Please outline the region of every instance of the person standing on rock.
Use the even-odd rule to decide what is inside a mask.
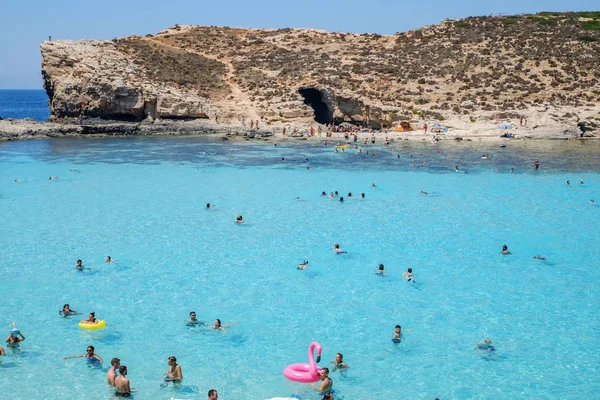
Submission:
[[[259,129],[259,121],[257,118],[256,123],[256,129]]]
[[[254,127],[254,122],[252,119],[250,123],[250,128],[253,129]]]

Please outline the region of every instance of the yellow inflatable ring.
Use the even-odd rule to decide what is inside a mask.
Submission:
[[[97,330],[102,329],[106,327],[106,321],[104,320],[100,320],[95,324],[91,324],[84,321],[79,322],[79,327],[83,329],[92,330]]]

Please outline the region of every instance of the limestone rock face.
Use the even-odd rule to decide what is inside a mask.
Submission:
[[[410,119],[413,115],[440,120],[477,117],[482,113],[493,115],[506,110],[518,115],[533,108],[558,110],[552,120],[573,123],[565,117],[567,108],[587,109],[592,116],[600,103],[600,32],[586,29],[581,21],[600,20],[596,13],[548,13],[535,16],[472,17],[459,21],[444,20],[441,24],[393,35],[331,33],[307,29],[260,30],[176,25],[156,35],[136,36],[108,41],[91,40],[43,42],[41,46],[43,83],[49,96],[52,118],[85,116],[121,120],[209,118],[231,123],[265,118],[267,123],[326,123],[347,121],[375,126],[388,125],[399,118]]]

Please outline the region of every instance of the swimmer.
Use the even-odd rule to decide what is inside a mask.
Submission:
[[[59,310],[59,314],[63,316],[75,315],[78,313],[74,310],[70,309],[70,308],[69,304],[64,304],[63,308],[60,312]]]
[[[190,318],[187,322],[187,324],[188,326],[205,325],[205,322],[201,320],[197,320],[195,311],[193,311],[189,313]]]
[[[566,183],[568,185],[570,185],[570,180],[567,180]]]
[[[514,173],[515,169],[514,171],[514,168],[510,168],[509,172]]]
[[[25,340],[25,338],[18,328],[16,328],[16,322],[13,322],[13,328],[11,332],[5,341],[10,347],[13,347],[17,345],[21,342]]]
[[[339,194],[338,191],[335,191],[334,194],[336,198]]]
[[[374,188],[376,188],[377,187],[375,183],[372,183],[371,187]]]
[[[303,270],[307,268],[309,264],[309,263],[308,259],[304,259],[306,260],[302,263],[298,264],[297,269],[299,270]]]
[[[120,359],[114,357],[111,361],[111,366],[107,373],[106,379],[108,384],[111,386],[115,386],[115,379],[117,376],[116,371],[119,369],[120,365]]]
[[[221,324],[221,320],[220,319],[216,319],[214,322],[213,326],[210,328],[216,330],[221,330],[225,332],[227,332],[226,331],[225,327]]]
[[[584,183],[583,179],[582,181],[581,179],[578,183],[578,184],[583,185]]]
[[[420,194],[426,195],[430,194],[427,192],[422,190],[421,189]]]
[[[103,363],[103,360],[99,355],[95,354],[94,349],[95,351],[94,346],[88,346],[86,350],[86,353],[81,355],[75,356],[64,357],[63,360],[71,359],[76,358],[86,358],[91,361],[94,360],[101,361],[99,362]]]
[[[503,250],[499,253],[507,255],[510,254],[511,254],[509,250],[508,249],[507,245],[505,245],[507,244],[503,245],[502,249]]]
[[[387,275],[387,271],[384,269],[384,265],[383,264],[379,264],[378,270],[376,272],[377,275],[383,275],[381,276]]]
[[[322,400],[334,400],[334,398],[333,394],[329,393],[325,393],[321,399]]]
[[[309,171],[311,170],[311,167],[307,167],[306,170]]]
[[[116,391],[115,393],[116,397],[130,397],[131,395],[130,381],[126,378],[127,372],[127,366],[120,366],[119,371],[120,375],[115,378],[115,383]]]
[[[322,191],[321,196],[326,196],[327,195],[325,191]]]
[[[207,203],[206,205],[206,209],[214,208],[216,206],[213,204]]]
[[[82,323],[89,324],[98,324],[99,322],[99,320],[95,318],[95,312],[91,312],[88,317],[87,319],[81,321]]]
[[[341,249],[339,244],[336,243],[333,248],[333,249],[336,253],[337,254],[347,253],[342,249]]]
[[[174,356],[169,356],[168,359],[168,364],[169,368],[166,372],[165,381],[180,382],[182,379],[182,371],[180,366],[176,362],[176,357]]]
[[[337,353],[335,359],[328,364],[334,364],[333,371],[337,370],[336,369],[341,371],[342,370],[350,368],[349,365],[344,362],[342,353]]]
[[[318,372],[321,378],[321,384],[317,388],[313,382],[310,386],[315,390],[319,392],[330,392],[332,388],[333,382],[328,376],[330,370],[326,367],[321,369]]]
[[[361,193],[361,196],[360,196],[363,200],[365,197],[365,193]]]
[[[106,263],[113,263],[113,261],[110,255],[108,255],[105,260]]]
[[[595,203],[595,200],[593,199],[591,199],[589,203],[592,205],[596,204]]]
[[[0,356],[6,356],[6,353],[3,347],[1,345],[0,347]]]
[[[237,216],[235,223],[236,222],[238,224],[240,224],[244,222],[243,219],[244,218],[241,215]]]
[[[392,336],[392,342],[396,343],[400,343],[400,342],[402,338],[401,326],[400,325],[396,325],[395,328],[395,330]]]
[[[459,167],[457,166],[455,166],[455,172],[459,172]]]
[[[502,170],[499,166],[499,168],[497,168],[496,172],[502,172]]]
[[[347,196],[348,197],[352,197],[352,193],[350,191]]]
[[[532,258],[539,260],[546,260],[546,257],[542,255],[536,255]]]
[[[218,394],[217,390],[213,389],[210,389],[208,392],[208,400],[218,400]]]
[[[281,161],[285,162],[285,158],[283,157],[282,156]]]
[[[344,198],[342,197],[340,197],[339,202],[343,203],[344,202]]]
[[[482,342],[478,343],[476,347],[477,350],[482,351],[494,352],[495,350],[494,346],[491,344],[491,340],[488,338],[487,338]]]
[[[334,198],[334,193],[332,192],[330,192],[329,198],[332,199]]]
[[[78,260],[77,260],[76,264],[75,269],[82,270],[84,269],[84,267],[82,263],[82,260],[80,259]]]
[[[408,282],[413,281],[414,283],[413,279],[412,268],[408,268],[408,270],[407,271],[403,273],[403,277],[407,279]]]

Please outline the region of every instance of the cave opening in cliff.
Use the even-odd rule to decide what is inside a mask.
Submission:
[[[304,103],[310,106],[314,111],[314,118],[317,123],[322,124],[329,124],[333,122],[333,111],[328,96],[324,91],[314,88],[300,88],[299,93],[304,97]]]

